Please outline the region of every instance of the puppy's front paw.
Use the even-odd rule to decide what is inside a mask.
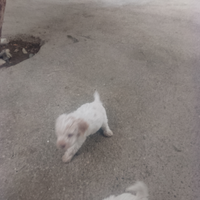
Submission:
[[[113,132],[110,130],[104,130],[103,133],[105,136],[109,137],[113,136]]]
[[[67,153],[65,153],[62,158],[62,161],[66,163],[69,163],[71,161],[72,157],[72,156]]]

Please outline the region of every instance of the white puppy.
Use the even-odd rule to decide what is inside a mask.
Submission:
[[[107,198],[103,199],[104,200],[148,200],[148,189],[146,185],[142,182],[136,182],[135,184],[131,186],[126,189],[126,193],[120,194],[122,195],[115,196],[113,195]]]
[[[78,108],[77,110],[71,113],[67,114],[63,114],[57,118],[55,127],[57,139],[57,146],[65,150],[65,154],[62,158],[63,162],[69,162],[82,145],[88,136],[95,133],[101,128],[103,129],[103,134],[106,136],[112,136],[113,134],[108,125],[108,121],[105,109],[101,103],[99,95],[97,91],[95,91],[94,96],[94,101],[91,103],[87,103]]]

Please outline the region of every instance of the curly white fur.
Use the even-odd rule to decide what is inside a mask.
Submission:
[[[137,182],[133,185],[127,188],[125,193],[121,194],[122,195],[115,196],[113,195],[107,198],[103,199],[104,200],[148,200],[148,189],[146,185],[142,182],[138,182],[140,181]]]
[[[108,125],[108,121],[105,109],[103,106],[98,93],[99,92],[95,91],[94,96],[94,101],[91,103],[87,103],[78,108],[77,110],[71,113],[67,114],[63,114],[57,118],[55,127],[57,139],[57,146],[65,150],[65,154],[62,158],[63,162],[70,162],[72,158],[82,145],[88,136],[95,133],[101,128],[103,129],[103,134],[106,136],[112,136],[113,134]]]

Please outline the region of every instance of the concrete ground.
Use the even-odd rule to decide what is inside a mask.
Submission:
[[[88,0],[8,0],[3,28],[3,36],[10,37],[17,37],[21,34],[40,37],[45,43],[37,55],[15,66],[0,69],[0,200],[101,200],[109,195],[122,193],[126,187],[138,180],[144,181],[149,186],[149,200],[156,200],[200,200],[200,194],[200,93],[200,2],[189,0],[134,0],[130,1],[114,0],[102,1]],[[114,133],[113,138],[106,138],[99,132],[88,139],[70,164],[64,164],[61,160],[62,152],[55,147],[54,122],[59,114],[72,111],[85,102],[92,101],[94,87],[98,90],[107,110],[110,126]],[[74,42],[73,37],[79,41]]]

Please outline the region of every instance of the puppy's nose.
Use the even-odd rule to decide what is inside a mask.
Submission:
[[[65,141],[61,141],[63,140],[57,142],[57,146],[62,149],[63,149],[67,146],[66,145]]]

